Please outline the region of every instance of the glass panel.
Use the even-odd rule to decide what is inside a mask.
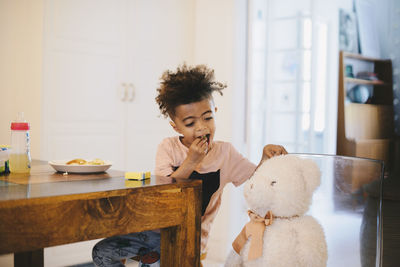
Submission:
[[[302,104],[302,107],[301,111],[309,113],[310,111],[311,90],[311,85],[308,81],[307,83],[303,83],[302,90],[302,96],[301,100]]]
[[[296,52],[277,52],[271,54],[271,62],[269,62],[271,69],[272,74],[271,78],[277,81],[291,81],[296,80],[299,66],[298,53]]]
[[[305,50],[303,53],[303,64],[302,73],[303,77],[302,77],[304,81],[310,81],[311,79],[311,59],[312,61],[311,55],[311,51],[309,50]]]
[[[296,114],[277,113],[273,113],[272,120],[272,126],[274,130],[272,134],[272,138],[273,142],[280,143],[292,142],[294,143],[296,139]]]
[[[293,143],[281,143],[281,145],[285,147],[285,148],[288,152],[289,153],[294,153],[296,151],[295,144]]]
[[[303,48],[307,49],[311,49],[312,43],[312,23],[310,18],[307,18],[303,20],[303,26],[302,24],[303,30],[303,34],[302,35],[303,43],[302,41]]]
[[[274,18],[290,17],[297,16],[299,13],[303,15],[307,15],[310,14],[311,6],[311,0],[295,0],[297,1],[291,0],[272,0],[271,2],[270,0],[271,12],[271,16]]]
[[[256,116],[259,114],[264,114],[265,106],[265,101],[264,94],[265,90],[264,86],[264,82],[254,82],[250,91],[252,93],[248,96],[251,98],[249,102],[253,103],[249,106],[250,110],[250,115],[248,123],[248,127],[250,128],[252,142],[249,143],[250,159],[255,162],[258,162],[262,151],[263,145],[259,145],[264,143],[264,116]]]
[[[302,113],[299,115],[300,123],[300,127],[298,130],[298,140],[299,144],[298,144],[296,152],[312,152],[311,149],[311,145],[312,139],[311,141],[310,122],[310,113]]]
[[[327,52],[328,32],[327,25],[319,23],[317,26],[317,35],[316,64],[315,82],[316,99],[315,100],[315,115],[314,130],[317,132],[323,132],[325,128],[325,111],[326,107],[325,103],[327,80]]]
[[[273,83],[270,88],[273,88],[272,93],[273,100],[272,102],[273,106],[273,110],[279,112],[296,112],[297,91],[296,88],[297,84],[295,83]]]
[[[257,12],[255,15],[256,17],[253,23],[253,31],[251,35],[253,40],[253,48],[256,49],[263,49],[265,48],[266,40],[266,23],[263,19],[263,11],[261,10],[257,10]]]
[[[297,49],[298,45],[299,30],[297,24],[297,18],[292,18],[294,19],[289,19],[273,21],[270,28],[271,33],[270,37],[272,48],[273,50],[282,49]]]
[[[307,133],[310,128],[310,114],[308,113],[303,113],[301,116],[301,128],[302,132],[307,131]],[[306,140],[309,138],[304,139]]]
[[[321,184],[313,196],[313,201],[308,214],[316,218],[323,227],[328,249],[328,267],[341,266],[379,266],[381,251],[381,209],[382,193],[383,165],[382,161],[349,157],[307,154],[296,154],[301,157],[310,159],[318,163],[321,173]]]
[[[251,97],[251,102],[252,104],[250,108],[251,114],[255,114],[260,113],[264,110],[265,105],[264,92],[264,87],[263,83],[254,83],[253,84],[250,97]],[[254,121],[257,119],[259,130],[262,126],[263,118],[260,116],[251,116],[255,118],[250,118]]]
[[[298,152],[305,153],[309,152],[309,145],[308,141],[307,143],[298,142],[296,148],[297,149],[293,152]],[[306,132],[301,132],[302,136],[308,136],[308,131]],[[308,137],[307,140],[309,139]],[[304,140],[304,137],[303,138]]]
[[[253,82],[257,81],[258,82],[263,81],[265,80],[266,72],[265,70],[266,60],[264,51],[254,51],[251,60],[250,70],[251,76],[251,81]]]
[[[269,143],[279,143],[288,144],[298,151],[306,151],[321,152],[326,148],[323,131],[326,127],[325,119],[327,106],[326,97],[327,46],[328,28],[324,18],[315,17],[311,13],[312,6],[316,4],[310,0],[302,0],[298,1],[290,0],[271,0],[267,1],[259,0],[251,0],[249,6],[251,23],[265,23],[267,31],[265,42],[266,62],[253,63],[252,59],[255,52],[250,44],[249,50],[250,58],[249,77],[251,82],[256,78],[258,82],[265,82],[265,93],[268,103],[267,112],[261,115],[265,118],[264,125],[265,137]],[[250,23],[252,33],[254,26]]]

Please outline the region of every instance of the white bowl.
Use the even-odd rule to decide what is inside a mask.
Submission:
[[[104,172],[112,166],[112,163],[109,161],[105,161],[105,164],[101,165],[69,165],[65,164],[70,160],[53,160],[48,162],[50,166],[52,166],[55,170],[59,172],[78,173],[95,173]]]

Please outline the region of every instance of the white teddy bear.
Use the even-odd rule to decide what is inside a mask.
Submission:
[[[244,195],[249,208],[250,222],[246,224],[242,231],[232,244],[233,248],[225,263],[226,267],[270,266],[277,267],[297,266],[301,267],[326,266],[327,260],[327,247],[323,230],[320,224],[311,216],[305,215],[311,203],[313,193],[320,184],[320,170],[314,161],[291,155],[282,155],[270,159],[261,164],[250,179],[246,183],[244,189]]]

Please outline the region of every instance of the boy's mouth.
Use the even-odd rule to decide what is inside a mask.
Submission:
[[[207,139],[207,143],[210,144],[210,134],[206,134],[202,136],[199,138],[206,139]]]

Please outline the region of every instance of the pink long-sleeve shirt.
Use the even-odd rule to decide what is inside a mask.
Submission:
[[[235,186],[239,186],[249,178],[250,178],[257,166],[251,162],[240,154],[229,142],[215,141],[212,147],[202,161],[191,175],[189,179],[202,179],[202,190],[203,196],[201,226],[201,251],[205,252],[211,225],[216,216],[220,206],[223,189],[227,183],[232,182]],[[156,161],[155,174],[162,176],[169,176],[181,165],[186,158],[189,149],[181,143],[179,136],[166,138],[159,144],[156,156]]]

